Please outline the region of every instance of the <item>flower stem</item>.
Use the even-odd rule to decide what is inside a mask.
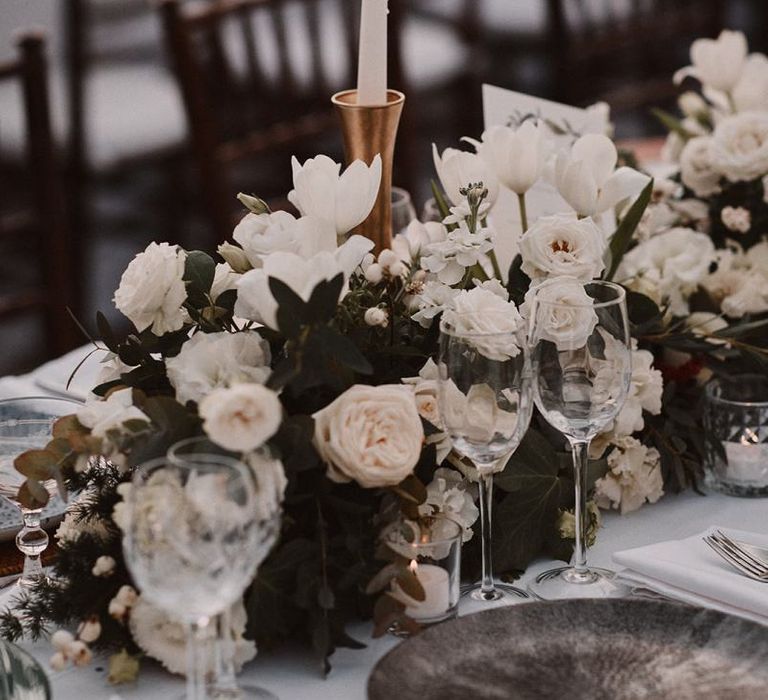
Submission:
[[[517,195],[518,199],[522,229],[522,233],[524,233],[528,230],[527,207],[526,209],[525,193]]]
[[[495,250],[491,250],[488,255],[492,266],[495,277],[501,282],[503,283],[503,280],[497,257],[496,256]]]

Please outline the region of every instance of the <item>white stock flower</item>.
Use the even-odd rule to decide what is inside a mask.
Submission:
[[[444,240],[428,244],[423,250],[421,262],[424,269],[437,275],[438,279],[446,285],[454,285],[461,281],[467,269],[484,260],[493,247],[492,238],[492,232],[487,228],[482,228],[476,233],[472,233],[468,230],[466,222],[462,221],[458,228],[448,232]]]
[[[688,139],[680,154],[680,165],[682,182],[699,197],[708,197],[720,191],[720,184],[721,174],[715,166],[712,159],[712,138],[708,136],[699,136]]]
[[[654,448],[649,448],[634,438],[628,436],[617,440],[615,448],[608,457],[609,472],[595,483],[595,500],[600,507],[620,509],[621,515],[637,510],[646,502],[655,503],[663,496],[663,481],[660,465],[660,453]]]
[[[732,98],[736,110],[740,112],[753,110],[764,111],[768,110],[768,59],[765,55],[756,53],[749,56],[744,66],[742,74],[732,92]]]
[[[476,146],[478,153],[493,171],[501,184],[519,195],[528,191],[541,177],[553,146],[552,136],[545,124],[527,120],[516,129],[506,126],[492,126],[483,133],[481,142],[470,141]]]
[[[293,156],[292,161],[294,189],[288,194],[288,199],[299,211],[302,215],[315,217],[331,225],[338,236],[346,234],[365,220],[368,216],[378,195],[382,169],[381,157],[377,154],[370,167],[360,160],[356,160],[341,174],[341,165],[326,156],[321,155],[308,159],[303,165]]]
[[[693,335],[704,338],[709,342],[716,345],[720,345],[727,344],[727,340],[723,339],[706,337],[715,333],[728,327],[728,323],[720,316],[711,312],[695,312],[690,314],[685,320],[686,329],[690,330]]]
[[[210,439],[215,443],[229,450],[247,452],[255,449],[263,444],[277,432],[282,419],[282,407],[276,393],[259,384],[243,383],[226,388],[215,389],[199,403],[199,413],[204,422],[203,428]]]
[[[403,378],[402,382],[413,389],[417,410],[420,416],[440,431],[426,436],[426,444],[436,444],[436,464],[441,464],[451,451],[452,445],[450,438],[444,431],[439,409],[439,389],[438,384],[439,374],[437,366],[434,361],[430,358],[421,369],[416,377]]]
[[[522,269],[534,282],[551,277],[569,276],[585,282],[597,278],[604,268],[603,256],[606,248],[604,234],[591,218],[578,219],[568,215],[556,215],[539,218],[522,236],[519,242],[520,253],[522,257]]]
[[[147,601],[142,595],[132,609],[129,621],[131,636],[138,646],[150,657],[160,662],[165,669],[174,674],[184,675],[187,668],[187,634],[185,625],[181,622],[173,619],[164,612]],[[246,614],[242,601],[238,600],[231,608],[229,616],[233,643],[225,645],[234,655],[233,661],[237,670],[256,656],[255,642],[244,638],[246,623]],[[202,647],[206,650],[206,673],[214,673],[216,662],[212,650],[214,645],[206,644]],[[208,627],[208,636],[212,639],[216,633],[213,625]]]
[[[262,520],[270,519],[278,513],[283,502],[285,493],[288,483],[282,462],[264,451],[255,451],[244,455],[243,460],[250,468],[255,478],[256,483],[255,506],[255,511]]]
[[[653,415],[657,415],[661,412],[662,404],[663,381],[661,372],[653,367],[653,356],[649,351],[635,349],[636,343],[633,339],[633,345],[631,365],[632,371],[629,391],[626,400],[614,422],[613,431],[616,435],[624,436],[642,430],[644,426],[643,410]]]
[[[177,247],[168,244],[152,242],[129,263],[121,278],[119,286],[114,295],[115,307],[128,318],[140,332],[148,328],[157,335],[181,329],[186,317],[183,305],[187,297],[186,287],[183,279],[185,264],[185,253]]]
[[[674,82],[679,84],[687,76],[694,77],[707,87],[725,92],[731,91],[741,78],[747,56],[747,43],[743,32],[723,30],[717,39],[702,38],[695,40],[691,46],[690,53],[691,65],[677,71],[674,76]]]
[[[715,259],[714,245],[708,235],[685,228],[673,228],[649,239],[628,252],[624,257],[617,273],[617,279],[631,288],[641,291],[643,283],[655,286],[663,298],[669,302],[671,313],[675,316],[685,316],[688,312],[687,300],[709,273],[709,267]]]
[[[238,333],[219,332],[215,333],[197,333],[183,345],[178,355],[165,361],[169,381],[176,391],[176,399],[183,404],[192,401],[199,402],[215,389],[243,382],[264,383],[271,373],[269,346],[256,331],[245,331]]]
[[[495,291],[480,286],[469,290],[461,290],[453,299],[443,318],[451,328],[451,333],[461,336],[466,334],[474,347],[484,356],[494,360],[504,361],[521,353],[521,338],[519,333],[523,326],[523,320],[514,303],[507,300],[509,295],[501,296]],[[503,337],[493,337],[502,333]]]
[[[718,302],[723,313],[732,318],[740,318],[746,314],[757,314],[768,311],[768,285],[766,276],[757,270],[744,269],[730,265],[726,260],[721,258],[718,269],[702,281],[702,285],[717,303]]]
[[[498,197],[499,189],[498,178],[486,161],[477,154],[452,148],[445,149],[441,156],[435,144],[433,144],[433,159],[435,168],[443,188],[451,202],[455,205],[460,204],[465,198],[459,191],[469,185],[482,182],[489,192],[485,202],[493,206]]]
[[[525,303],[521,309],[524,317],[535,313],[537,321],[535,325],[539,334],[539,339],[553,342],[559,351],[579,349],[584,346],[597,325],[598,317],[593,307],[594,301],[587,293],[582,283],[572,278],[561,278],[550,280],[530,289],[526,295]]]
[[[588,134],[581,137],[573,144],[570,153],[564,152],[557,155],[554,165],[554,183],[563,198],[581,216],[593,216],[613,208],[625,199],[635,197],[649,181],[649,177],[631,168],[624,166],[617,169],[618,153],[614,144],[608,137],[598,134]]]
[[[715,167],[731,181],[750,181],[764,176],[768,170],[768,112],[749,111],[727,117],[718,123],[713,134],[711,157]]]
[[[459,290],[453,288],[437,280],[429,280],[424,284],[420,293],[415,297],[414,304],[418,310],[413,314],[412,318],[424,328],[429,328],[434,318],[445,310],[450,304],[455,296],[459,294]]]
[[[445,515],[462,527],[463,531],[462,541],[467,542],[472,538],[473,534],[472,526],[478,518],[479,510],[475,504],[473,495],[474,487],[458,471],[448,468],[439,468],[434,471],[433,479],[427,487],[427,500],[418,507],[419,514],[424,517],[439,514]]]
[[[743,233],[748,232],[752,224],[750,211],[743,207],[736,207],[726,206],[721,211],[721,220],[725,227],[732,232]]]
[[[412,391],[402,385],[385,385],[377,386],[355,385],[343,393],[331,404],[314,414],[315,424],[314,444],[319,454],[328,467],[327,476],[333,481],[340,483],[355,481],[364,488],[394,486],[411,474],[419,459],[424,441],[424,433]]]
[[[373,242],[361,236],[352,236],[333,253],[325,251],[319,252],[309,258],[304,258],[297,254],[285,252],[276,252],[265,258],[261,268],[252,270],[241,276],[238,285],[238,296],[235,308],[235,315],[265,324],[272,329],[277,329],[276,316],[278,305],[269,288],[269,278],[276,278],[286,284],[305,301],[309,299],[313,290],[319,282],[333,279],[340,273],[344,273],[345,281],[360,264],[364,256],[373,246]]]
[[[106,438],[109,431],[120,430],[124,422],[131,420],[142,420],[149,423],[150,419],[137,407],[133,403],[133,396],[131,387],[114,391],[105,399],[94,397],[89,398],[86,402],[77,412],[77,417],[80,424],[89,429],[94,437]]]
[[[412,264],[419,261],[423,253],[430,244],[446,240],[447,231],[443,224],[436,222],[429,222],[423,223],[415,219],[408,226],[405,231],[396,235],[392,242],[392,250],[403,263]]]

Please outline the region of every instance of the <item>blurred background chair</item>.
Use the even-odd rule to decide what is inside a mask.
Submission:
[[[15,106],[25,130],[24,161],[1,159],[0,170],[3,174],[3,186],[0,190],[0,325],[5,351],[0,358],[1,370],[32,368],[42,360],[59,355],[81,343],[83,339],[67,310],[77,313],[79,309],[76,288],[76,255],[69,232],[64,203],[62,171],[58,168],[51,127],[44,37],[39,33],[26,33],[17,40],[19,59],[0,63],[0,82],[9,89],[3,93],[7,99],[15,92]],[[0,135],[5,123],[0,122]]]

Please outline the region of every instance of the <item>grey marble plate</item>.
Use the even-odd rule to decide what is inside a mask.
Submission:
[[[768,696],[768,627],[720,613],[672,603],[646,600],[585,600],[538,602],[490,610],[436,626],[396,647],[377,664],[368,681],[369,700],[766,700]]]
[[[0,697],[4,700],[50,700],[51,696],[50,686],[45,672],[41,666],[31,655],[14,644],[0,639]]]

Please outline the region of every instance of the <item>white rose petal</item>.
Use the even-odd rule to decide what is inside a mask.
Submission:
[[[181,329],[186,317],[182,307],[187,297],[186,288],[183,279],[185,263],[185,252],[164,242],[159,244],[153,242],[133,259],[122,275],[119,286],[114,296],[115,306],[141,331],[149,328],[157,335]]]
[[[409,388],[397,385],[368,386],[356,385],[346,391],[327,407],[314,414],[315,422],[314,444],[319,454],[328,466],[328,477],[335,482],[355,481],[366,489],[396,485],[411,474],[419,459],[424,441],[424,433],[413,394]]]
[[[715,167],[732,182],[749,181],[763,177],[768,170],[768,113],[751,111],[724,118],[716,127],[713,136],[711,157]]]
[[[249,452],[260,446],[276,433],[282,420],[282,407],[276,393],[259,384],[243,383],[227,388],[216,389],[205,397],[200,403],[199,410],[205,432],[214,443],[233,451]]]
[[[271,374],[269,344],[256,331],[244,331],[237,333],[197,333],[184,344],[177,356],[166,360],[168,379],[176,391],[176,399],[183,404],[189,401],[199,402],[214,389],[246,382],[263,384]]]
[[[681,178],[684,184],[699,197],[707,197],[720,191],[720,184],[721,174],[714,165],[712,157],[712,141],[711,137],[700,136],[689,139],[684,146],[680,155]]]
[[[523,307],[524,315],[535,313],[539,339],[553,342],[559,351],[566,350],[574,350],[584,346],[597,325],[598,318],[593,306],[593,300],[587,293],[582,283],[570,278],[551,280],[529,290]]]

